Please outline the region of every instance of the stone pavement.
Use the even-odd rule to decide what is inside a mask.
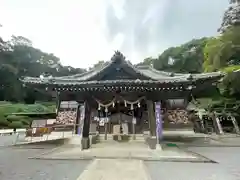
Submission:
[[[44,160],[28,159],[29,156],[34,157],[45,152],[51,151],[52,146],[35,147],[35,145],[30,146],[14,147],[0,147],[0,180],[16,180],[14,179],[22,180],[32,179],[37,180],[74,180],[78,179],[83,180],[87,178],[93,178],[97,179],[100,175],[100,180],[105,180],[108,178],[117,179],[118,177],[122,180],[127,179],[141,179],[142,177],[146,179],[150,177],[151,180],[226,180],[240,180],[240,147],[184,147],[189,150],[202,155],[217,162],[218,163],[200,163],[178,162],[146,161],[130,159],[97,159],[92,161],[84,160]],[[133,149],[137,147],[144,147],[144,144],[139,143],[134,145],[134,142],[119,144],[113,143],[112,151],[116,150],[120,146],[129,147]],[[104,151],[105,145],[103,144],[99,144],[98,148]],[[233,142],[238,143],[239,138],[235,138]],[[130,175],[136,173],[136,178]],[[62,152],[59,148],[56,152]],[[140,170],[133,170],[134,167]],[[116,175],[112,178],[113,172]],[[138,178],[138,173],[142,176]],[[94,172],[97,167],[97,173]],[[71,148],[65,147],[66,150]]]
[[[211,180],[240,180],[240,170],[239,168],[240,164],[239,160],[240,156],[238,152],[239,152],[240,148],[226,148],[214,147],[216,148],[208,147],[197,148],[190,148],[189,150],[197,152],[202,154],[218,162],[219,163],[205,163],[173,162],[147,161],[135,160],[106,160],[100,159],[94,160],[92,164],[88,166],[86,170],[79,176],[78,180],[90,180],[94,179],[99,180],[129,180],[131,179],[136,180],[140,180],[144,179],[149,180]]]
[[[218,163],[192,163],[184,162],[180,163],[170,162],[145,162],[149,173],[150,173],[152,180],[211,180],[240,180],[240,151],[240,147],[226,147],[228,148],[220,147],[193,147],[188,149],[195,152],[196,152],[205,156],[217,162]]]
[[[79,177],[77,180],[150,180],[150,177],[146,170],[144,163],[140,160],[120,160],[100,159],[95,159],[88,167]]]
[[[135,172],[127,169],[129,166],[139,168],[138,173],[143,173],[142,176],[145,177],[150,175],[151,180],[240,180],[240,148],[236,147],[223,148],[221,147],[204,147],[190,148],[189,150],[194,151],[218,162],[219,163],[200,163],[178,162],[145,161],[137,160],[108,160],[102,159],[96,164],[90,165],[95,161],[77,160],[72,161],[64,160],[42,160],[28,159],[29,156],[33,156],[41,153],[46,150],[48,151],[51,149],[29,149],[29,146],[27,149],[15,147],[13,148],[8,147],[6,148],[0,148],[0,180],[28,180],[32,179],[37,180],[83,180],[83,177],[88,178],[86,173],[90,174],[89,169],[93,165],[99,169],[103,169],[104,174],[101,180],[106,180],[107,177],[111,177],[111,171],[117,172],[116,173],[114,180],[119,176],[124,180],[124,174]],[[139,167],[143,161],[147,168],[143,166]],[[97,173],[101,175],[101,171]]]
[[[37,147],[33,146],[29,147],[30,146],[26,147],[0,147],[0,180],[76,180],[79,176],[84,170],[90,162],[85,160],[83,161],[66,161],[68,160],[61,161],[55,160],[57,161],[46,160],[42,161],[40,160],[36,160],[28,159],[29,156],[33,156],[36,154],[40,154],[48,151],[53,148],[48,146]]]
[[[168,148],[163,148],[163,150],[155,150],[149,149],[147,145],[142,142],[137,142],[133,141],[121,143],[113,141],[108,141],[94,144],[90,149],[81,151],[81,148],[76,146],[74,147],[63,146],[58,148],[54,151],[47,154],[40,155],[32,158],[41,159],[70,160],[93,159],[97,158],[98,159],[127,159],[148,160],[161,161],[165,161],[198,162],[209,162],[210,160],[198,155],[188,152],[182,150],[176,147]]]

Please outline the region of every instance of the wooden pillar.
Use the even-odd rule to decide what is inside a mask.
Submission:
[[[156,122],[155,113],[154,106],[154,102],[150,100],[147,100],[147,106],[148,114],[148,118],[150,133],[151,136],[156,136]]]
[[[88,149],[90,146],[89,134],[90,128],[91,111],[91,110],[90,106],[88,102],[89,101],[85,101],[85,113],[84,122],[82,136],[82,149]]]
[[[57,96],[56,94],[57,98],[56,105],[56,114],[58,114],[60,108],[61,102],[60,96],[60,92],[57,92]]]
[[[81,107],[80,103],[77,108],[77,113],[75,127],[74,126],[75,130],[75,134],[78,134],[80,126],[80,105]]]

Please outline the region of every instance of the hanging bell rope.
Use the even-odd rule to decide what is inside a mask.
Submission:
[[[107,114],[108,110],[108,107],[105,107],[105,111]]]

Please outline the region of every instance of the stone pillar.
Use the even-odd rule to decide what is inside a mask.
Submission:
[[[147,106],[148,114],[148,118],[150,133],[151,136],[156,136],[156,121],[154,109],[154,102],[150,100],[147,100]]]
[[[235,130],[237,134],[240,134],[240,130],[237,122],[234,116],[231,115],[230,117],[234,126]]]
[[[85,105],[85,113],[84,122],[82,136],[82,140],[81,145],[82,143],[82,149],[88,149],[90,146],[89,134],[90,126],[91,113],[91,109],[89,104],[86,100]]]
[[[216,116],[214,112],[212,110],[209,115],[213,122],[213,127],[216,133],[217,134],[221,134],[219,127],[219,122],[217,118],[216,120]],[[221,127],[221,124],[220,125]]]

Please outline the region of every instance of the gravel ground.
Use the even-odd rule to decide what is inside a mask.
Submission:
[[[215,148],[203,147],[205,148],[199,147],[197,148],[189,148],[189,150],[196,152],[213,160],[218,162],[217,164],[203,163],[184,163],[162,162],[145,162],[146,165],[153,180],[211,180],[240,180],[240,148],[227,148],[221,147]]]
[[[79,176],[89,163],[89,161],[60,161],[38,160],[28,159],[29,156],[33,156],[39,153],[43,153],[45,151],[49,150],[54,147],[45,147],[45,149],[34,149],[2,147],[0,150],[0,179],[3,180],[30,180],[28,179],[35,180],[76,180],[78,176]]]

